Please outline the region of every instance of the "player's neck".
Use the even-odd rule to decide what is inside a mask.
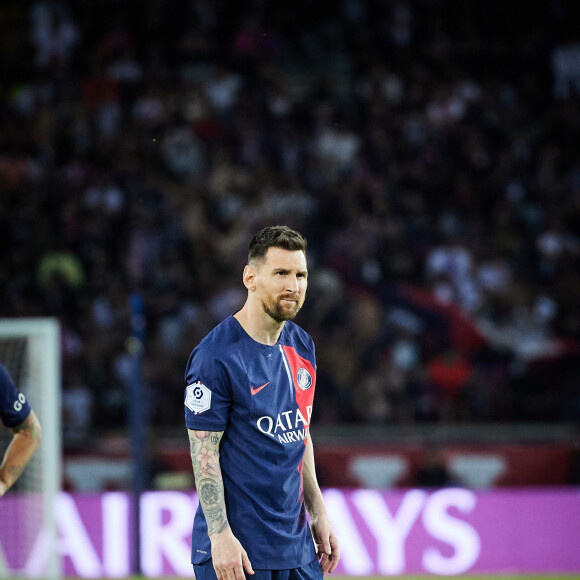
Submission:
[[[234,315],[246,333],[254,340],[259,343],[272,346],[277,343],[285,323],[286,322],[277,322],[264,312],[260,311],[252,312],[250,306],[247,301],[243,308]]]

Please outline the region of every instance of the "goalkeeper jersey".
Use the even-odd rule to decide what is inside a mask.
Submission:
[[[315,350],[311,337],[293,322],[286,322],[277,344],[272,346],[261,344],[251,339],[236,319],[230,316],[210,332],[192,352],[186,368],[185,421],[188,429],[224,432],[220,446],[220,460],[228,519],[233,533],[241,543],[255,569],[286,569],[300,567],[312,561],[316,556],[303,500],[302,461],[309,432],[316,378]],[[192,564],[201,564],[212,556],[204,513],[199,505],[194,521],[192,541]]]
[[[12,428],[17,426],[24,422],[30,413],[31,409],[23,393],[19,392],[5,367],[0,364],[0,418],[5,426]]]

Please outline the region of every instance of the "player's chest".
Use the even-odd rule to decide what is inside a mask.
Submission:
[[[306,413],[310,413],[314,395],[316,376],[315,368],[312,361],[298,354],[292,346],[279,346],[261,351],[252,356],[245,357],[242,362],[243,372],[234,391],[235,404],[253,416],[261,416],[265,414],[293,412],[297,409],[301,409]]]

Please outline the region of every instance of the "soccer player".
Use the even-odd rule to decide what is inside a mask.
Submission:
[[[0,497],[4,495],[19,477],[39,444],[41,436],[41,429],[40,424],[35,414],[32,410],[24,395],[18,391],[12,379],[4,366],[0,364],[0,418],[6,427],[12,428],[13,437],[5,452],[3,460],[0,466]]]
[[[304,303],[307,284],[306,240],[297,232],[285,226],[270,226],[258,232],[250,242],[248,263],[243,270],[243,283],[247,289],[247,298],[243,307],[214,328],[192,352],[186,370],[185,413],[195,480],[200,502],[193,526],[192,560],[197,580],[241,580],[251,574],[255,580],[318,580],[335,569],[339,559],[339,546],[330,524],[316,477],[312,442],[309,430],[316,379],[315,349],[311,337],[292,321]]]

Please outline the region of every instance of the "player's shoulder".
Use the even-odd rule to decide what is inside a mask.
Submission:
[[[311,336],[302,328],[297,324],[291,321],[287,321],[285,324],[285,340],[291,343],[293,343],[292,346],[301,346],[307,350],[314,352],[314,342]]]
[[[23,393],[18,390],[12,378],[6,369],[0,364],[0,417],[5,426],[12,428],[17,426],[24,422],[30,413],[31,409]]]
[[[223,377],[234,368],[232,362],[239,359],[239,345],[242,339],[240,332],[241,327],[231,315],[213,328],[193,349],[186,366],[185,379],[188,384],[200,378],[207,381],[210,375],[215,381],[217,377]]]
[[[228,358],[230,354],[235,353],[242,337],[240,332],[241,328],[239,324],[232,315],[214,327],[199,343],[193,350],[190,357],[190,363],[194,356],[198,360],[204,358],[209,358],[213,360],[224,360]]]

